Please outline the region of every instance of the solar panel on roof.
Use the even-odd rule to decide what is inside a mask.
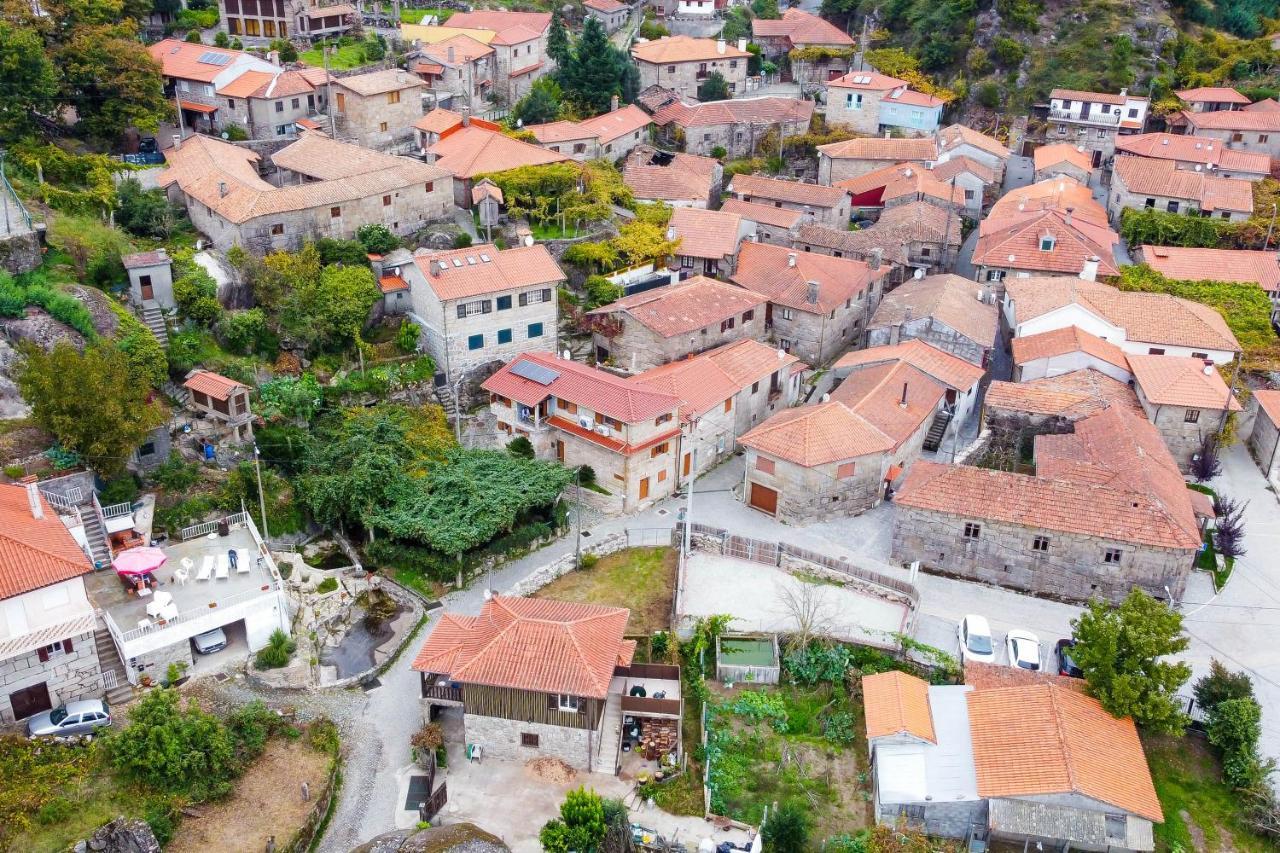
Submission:
[[[547,387],[561,376],[558,372],[532,361],[522,360],[511,365],[511,373]]]
[[[213,52],[205,52],[198,58],[198,62],[208,64],[219,66],[228,64],[232,58],[230,55]]]

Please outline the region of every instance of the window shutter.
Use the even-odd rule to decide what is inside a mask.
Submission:
[[[527,306],[527,293],[520,293],[518,299],[518,303],[521,308]]]
[[[548,710],[555,711],[558,709],[558,696],[555,694],[548,694],[547,698],[548,702]]]
[[[71,639],[65,639],[63,642],[63,648],[65,652],[69,654],[73,651],[73,647]]]
[[[49,655],[46,647],[41,647],[37,649],[38,658],[40,662],[47,662],[49,659]]]
[[[552,291],[548,288],[544,288],[542,291],[542,298],[543,302],[550,302],[552,297]]]
[[[465,306],[460,303],[457,306],[457,317],[460,319],[465,318],[466,314]]]
[[[492,309],[492,301],[487,299],[482,301],[482,313],[485,314],[491,313]]]

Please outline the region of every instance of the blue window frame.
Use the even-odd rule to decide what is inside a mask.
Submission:
[[[512,299],[511,295],[497,297],[496,302],[496,307],[498,311],[509,310],[512,306]]]
[[[484,344],[484,334],[475,334],[468,337],[468,346],[469,350],[475,350],[483,348]]]
[[[531,338],[541,337],[543,334],[543,323],[533,323],[528,325],[528,337]]]
[[[497,340],[498,344],[507,344],[512,342],[513,337],[511,329],[500,329],[497,333]]]

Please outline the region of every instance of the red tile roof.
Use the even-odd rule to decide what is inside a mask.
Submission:
[[[837,182],[833,185],[857,196],[881,187],[881,203],[905,197],[914,197],[916,201],[931,198],[961,206],[965,203],[964,188],[947,183],[937,177],[933,171],[913,163],[902,163],[883,169],[879,169],[863,175]]]
[[[623,180],[637,200],[688,201],[706,203],[711,193],[711,188],[721,167],[716,159],[683,153],[676,153],[667,165],[658,165],[651,162],[654,152],[646,146],[632,152],[623,168]]]
[[[1137,194],[1186,200],[1197,204],[1202,211],[1211,212],[1223,211],[1253,213],[1252,183],[1245,180],[1212,176],[1200,172],[1178,169],[1175,161],[1131,156],[1115,157],[1113,165],[1113,181],[1119,181],[1130,191]]]
[[[937,743],[928,696],[929,684],[918,677],[895,670],[887,672],[863,675],[862,680],[866,733],[867,739],[905,734],[909,734],[932,743]]]
[[[731,198],[723,202],[720,209],[723,212],[736,214],[747,220],[760,224],[769,225],[790,230],[799,226],[805,215],[803,211],[744,201]]]
[[[945,182],[950,181],[952,177],[967,172],[978,178],[985,184],[995,183],[996,173],[994,169],[970,157],[961,155],[955,156],[953,155],[943,162],[936,164],[930,171],[932,176],[939,181]]]
[[[1280,103],[1273,98],[1267,98],[1243,107],[1244,111],[1267,112],[1280,112]]]
[[[1099,261],[1098,275],[1115,276],[1120,273],[1114,255],[1114,246],[1120,242],[1120,236],[1105,224],[1052,208],[1001,219],[988,218],[981,223],[972,261],[977,265],[1047,273],[1078,274],[1090,258],[1097,257]],[[1054,236],[1053,248],[1047,251],[1041,249],[1042,236]]]
[[[803,125],[807,128],[814,112],[814,101],[777,97],[761,97],[688,104],[675,98],[657,109],[653,116],[654,123],[662,127],[672,123],[684,128],[704,127],[734,124],[775,124],[781,122]],[[764,127],[758,131],[763,135]]]
[[[787,39],[792,46],[818,46],[847,47],[855,44],[854,39],[844,31],[818,16],[796,8],[789,8],[784,11],[781,19],[770,19],[756,18],[752,20],[752,31],[755,38],[781,37]]]
[[[606,699],[615,667],[630,665],[636,644],[622,638],[630,612],[626,609],[540,599],[495,596],[483,603],[479,617],[448,613],[442,616],[416,657],[413,667],[417,671],[445,674],[459,683]]]
[[[631,379],[624,379],[605,371],[546,353],[531,352],[519,355],[484,382],[481,387],[490,392],[533,407],[551,396],[579,405],[626,423],[636,423],[654,418],[658,415],[676,411],[681,402],[676,396],[660,392]],[[556,375],[548,385],[515,374],[511,368],[522,362],[531,362],[553,371]]]
[[[826,313],[863,294],[873,282],[886,274],[887,266],[873,272],[866,262],[789,249],[761,243],[745,242],[740,249],[737,271],[731,278],[735,283],[764,295],[775,304],[811,313]],[[818,282],[817,303],[808,301],[808,281]]]
[[[1191,103],[1203,102],[1208,103],[1225,103],[1243,105],[1248,105],[1250,102],[1248,98],[1233,88],[1227,87],[1199,87],[1177,91],[1175,95],[1184,102]]]
[[[367,97],[424,86],[424,82],[420,77],[398,68],[390,68],[376,71],[336,78],[333,83],[362,97]],[[404,97],[417,97],[413,93]]]
[[[551,14],[542,12],[523,12],[486,9],[456,13],[449,18],[448,26],[466,29],[486,29],[496,31],[500,37],[505,34],[512,38],[517,38],[526,31],[539,34],[549,29],[551,21]],[[520,31],[515,34],[508,33],[508,30]],[[521,41],[529,39],[523,37]]]
[[[736,46],[708,38],[696,38],[685,35],[674,35],[648,41],[639,41],[631,47],[631,55],[639,62],[659,65],[673,63],[712,61],[744,60],[752,55],[746,51],[738,50]]]
[[[252,55],[242,51],[215,47],[200,43],[193,43],[167,38],[147,47],[147,51],[154,60],[161,65],[164,76],[212,83],[215,77],[225,71],[232,62]],[[211,57],[226,57],[215,63],[200,60]],[[265,62],[259,61],[254,64],[262,66]]]
[[[1129,367],[1125,353],[1117,346],[1074,325],[1037,334],[1015,337],[1011,342],[1014,365],[1023,365],[1031,361],[1078,352],[1086,354],[1127,371]]]
[[[1216,139],[1164,133],[1150,133],[1137,135],[1119,136],[1116,141],[1116,152],[1144,157],[1211,166],[1218,169],[1262,175],[1270,175],[1270,158],[1265,154],[1229,148],[1224,142]]]
[[[923,371],[904,361],[890,361],[877,364],[857,367],[830,395],[832,401],[844,404],[890,438],[896,451],[932,419],[946,393],[945,386]]]
[[[650,122],[649,115],[635,105],[627,105],[617,110],[578,122],[564,121],[526,127],[541,143],[546,144],[579,139],[595,139],[604,144],[647,127]]]
[[[733,176],[725,190],[741,197],[747,201],[757,198],[822,208],[833,208],[848,200],[848,192],[841,188],[780,179],[760,175],[738,174]]]
[[[1280,290],[1280,261],[1275,252],[1268,251],[1170,247],[1142,245],[1140,249],[1142,262],[1166,277],[1175,280],[1206,280],[1224,282],[1255,283],[1271,295]]]
[[[715,260],[737,255],[739,248],[742,219],[738,214],[688,207],[674,209],[668,224],[668,234],[681,241],[676,255]]]
[[[589,314],[624,314],[665,339],[714,325],[750,310],[762,310],[767,297],[738,286],[701,276],[694,276],[687,280],[631,295],[592,310]]]
[[[1241,406],[1216,369],[1200,359],[1160,355],[1130,355],[1128,359],[1136,385],[1150,403],[1199,409],[1241,411]]]
[[[1061,417],[1073,422],[1098,413],[1114,405],[1124,406],[1137,415],[1145,417],[1135,392],[1130,386],[1092,368],[1084,368],[1055,376],[1020,382],[992,381],[988,387],[984,397],[984,406],[988,411],[1001,410],[1020,413]]]
[[[1065,209],[1070,207],[1077,217],[1104,224],[1108,221],[1105,208],[1094,199],[1091,190],[1074,179],[1066,176],[1057,176],[1009,191],[994,204],[988,216],[988,220],[1007,220],[1021,215],[1048,209]]]
[[[566,156],[473,124],[443,137],[428,149],[428,153],[435,156],[435,165],[448,170],[460,179],[469,179],[481,174],[501,172],[519,167],[569,161]]]
[[[961,124],[953,124],[939,131],[940,147],[943,152],[966,144],[986,152],[1004,160],[1011,156],[1011,150],[997,139]]]
[[[796,357],[751,339],[743,339],[694,356],[650,369],[634,376],[636,381],[653,389],[679,397],[681,417],[687,421],[705,414],[754,383],[767,382],[774,373],[780,371],[784,380],[792,374],[793,369],[804,368]]]
[[[861,415],[857,414],[842,403],[834,401],[786,409],[772,416],[739,438],[738,443],[762,453],[805,467],[813,467],[888,452],[895,447],[895,441]]]
[[[54,510],[42,496],[37,495],[43,515],[40,519],[33,518],[26,485],[0,484],[0,599],[6,599],[89,573],[94,569],[92,564]]]
[[[933,138],[890,138],[870,137],[853,139],[817,146],[821,155],[836,159],[869,160],[925,162],[936,160],[938,155],[937,146]]]
[[[867,91],[887,91],[898,88],[910,86],[907,81],[872,71],[853,71],[827,83],[828,87],[845,88]]]
[[[868,324],[868,328],[881,328],[927,317],[944,324],[983,347],[991,348],[994,344],[998,327],[998,308],[992,302],[979,299],[985,292],[983,285],[957,275],[943,274],[908,280],[884,296]]]
[[[1128,101],[1147,101],[1147,98],[1130,95],[1092,92],[1080,90],[1060,89],[1054,88],[1050,94],[1050,99],[1061,99],[1122,106]]]
[[[1092,172],[1092,155],[1078,146],[1065,143],[1058,143],[1039,147],[1033,154],[1034,167],[1037,173],[1059,164],[1070,164],[1087,173]],[[1125,136],[1117,139],[1117,149],[1119,149],[1122,141],[1137,138]]]
[[[408,284],[401,276],[387,275],[379,277],[379,287],[382,293],[386,294],[410,289]]]
[[[584,6],[606,13],[629,10],[629,6],[616,0],[584,0]]]
[[[433,252],[420,250],[414,256],[414,261],[429,285],[441,300],[464,298],[519,288],[540,285],[553,288],[567,277],[543,244],[500,250],[491,244],[478,244],[464,249]]]
[[[236,391],[248,388],[241,383],[208,370],[198,369],[188,375],[183,385],[187,389],[204,394],[212,398],[220,400],[228,400]]]
[[[1193,129],[1240,131],[1255,131],[1268,133],[1280,130],[1280,111],[1255,109],[1219,111],[1196,113],[1185,111],[1179,114]]]
[[[903,362],[912,366],[946,386],[961,391],[967,391],[980,381],[985,372],[982,368],[918,339],[911,339],[897,344],[867,348],[846,353],[832,366],[838,375],[866,366],[896,362]]]
[[[1253,392],[1258,402],[1260,408],[1267,416],[1271,421],[1273,425],[1280,425],[1280,390],[1262,389]]]

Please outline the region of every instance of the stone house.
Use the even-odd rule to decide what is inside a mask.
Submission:
[[[614,96],[612,111],[579,122],[563,121],[540,125],[529,125],[525,129],[533,133],[539,144],[552,151],[563,153],[580,162],[597,159],[616,161],[629,155],[633,149],[647,141],[647,130],[650,120],[648,114],[635,105],[618,106],[618,98]]]
[[[453,211],[453,177],[447,170],[408,158],[383,154],[307,132],[271,157],[280,186],[263,179],[258,172],[259,155],[245,148],[198,134],[165,153],[168,168],[159,175],[158,184],[166,190],[171,201],[185,205],[195,227],[221,252],[237,245],[258,256],[278,250],[296,250],[308,241],[323,237],[349,239],[365,224],[382,224],[399,236],[412,234],[430,222],[450,217]]]
[[[794,246],[803,251],[864,260],[874,266],[883,262],[887,269],[885,285],[887,289],[917,274],[932,274],[949,270],[961,247],[962,223],[959,214],[928,202],[917,201],[885,209],[873,225],[856,231],[828,229],[817,226],[801,225]]]
[[[536,79],[554,70],[554,62],[545,52],[552,14],[545,12],[526,12],[495,9],[477,9],[472,11],[454,13],[450,18],[447,27],[428,27],[401,25],[402,36],[407,40],[416,39],[420,30],[461,31],[473,37],[488,38],[485,42],[495,50],[496,67],[492,90],[493,100],[511,106],[527,93]],[[435,38],[426,38],[421,41],[435,41]]]
[[[1242,411],[1240,404],[1212,364],[1206,360],[1159,355],[1130,355],[1128,359],[1138,399],[1149,420],[1154,424],[1181,470],[1190,471],[1192,457],[1200,452],[1204,437],[1220,434],[1230,413]]]
[[[735,284],[765,296],[768,300],[766,328],[781,349],[814,366],[824,365],[844,351],[860,344],[866,322],[879,302],[886,270],[872,267],[868,262],[788,249],[749,241],[741,247],[738,269],[732,279]]]
[[[252,389],[243,384],[208,370],[198,368],[187,374],[182,387],[190,392],[189,404],[195,411],[203,413],[219,423],[232,435],[235,442],[244,443],[252,441],[253,433],[252,423],[253,419],[249,400]]]
[[[252,140],[271,140],[296,137],[302,128],[314,125],[328,129],[326,89],[327,71],[303,67],[274,73],[250,70],[216,90],[219,108],[217,117],[222,127],[238,126],[244,129]]]
[[[1280,391],[1268,389],[1261,389],[1253,392],[1256,403],[1256,412],[1252,428],[1246,442],[1246,446],[1268,480],[1273,482],[1280,473],[1280,467],[1277,463],[1280,459],[1280,401]]]
[[[1034,177],[1037,182],[1047,181],[1060,176],[1065,176],[1082,185],[1088,185],[1092,174],[1092,154],[1082,146],[1065,143],[1055,143],[1038,147],[1033,154]],[[1131,139],[1142,139],[1140,135]]]
[[[697,477],[736,451],[738,438],[776,413],[787,410],[797,402],[805,366],[796,358],[755,340],[742,339],[695,356],[645,371],[634,378],[641,385],[679,397],[682,432],[678,449],[679,465],[677,484]]]
[[[121,259],[128,275],[130,288],[130,300],[135,306],[144,307],[151,304],[165,311],[176,310],[176,304],[173,294],[172,261],[164,248],[153,251],[125,255]]]
[[[1120,347],[1077,326],[1071,325],[1040,333],[1016,337],[1011,342],[1014,382],[1024,382],[1061,375],[1084,369],[1091,369],[1124,383],[1130,383],[1132,376],[1127,357]]]
[[[312,0],[219,0],[220,21],[219,29],[229,35],[242,38],[245,43],[264,45],[275,39],[311,39],[340,35],[352,29],[358,23],[360,12],[351,4],[322,4]]]
[[[919,340],[982,368],[987,366],[996,340],[999,322],[998,310],[987,287],[955,275],[915,276],[884,295],[867,326],[867,347],[896,344],[908,340]]]
[[[1200,172],[1178,169],[1175,161],[1120,155],[1114,159],[1111,185],[1108,196],[1108,211],[1113,221],[1119,224],[1122,210],[1156,209],[1173,213],[1184,212],[1236,222],[1247,221],[1253,214],[1253,195],[1251,182],[1244,180],[1217,177]]]
[[[938,165],[957,159],[967,159],[986,167],[993,175],[992,183],[999,184],[1003,183],[1005,168],[1008,160],[1012,155],[1012,151],[997,139],[961,124],[956,123],[938,131]]]
[[[726,199],[721,206],[720,211],[738,215],[755,226],[755,237],[759,242],[791,248],[799,235],[801,226],[808,218],[804,212],[757,203],[741,201],[737,199]]]
[[[93,572],[93,564],[86,554],[84,527],[74,506],[59,509],[43,496],[35,483],[0,485],[0,608],[6,616],[0,623],[0,724],[11,724],[69,701],[101,698],[105,689],[103,666],[95,637],[96,621],[94,605],[88,598],[83,578]],[[68,513],[65,521],[58,512]]]
[[[638,102],[652,113],[652,120],[660,141],[671,147],[682,147],[688,152],[706,156],[718,148],[724,148],[728,159],[754,157],[766,134],[777,133],[788,138],[808,132],[814,110],[814,102],[805,100],[773,96],[722,101],[698,102],[669,90],[655,87],[642,95]]]
[[[682,207],[674,210],[668,224],[667,241],[680,240],[672,262],[682,277],[700,275],[728,277],[732,276],[737,264],[740,248],[754,233],[754,224],[736,214],[690,207]]]
[[[989,384],[983,399],[982,425],[992,436],[991,446],[1016,449],[1019,454],[1030,456],[1035,436],[1047,433],[1069,433],[1076,422],[1099,413],[1112,406],[1122,406],[1140,417],[1146,416],[1131,385],[1088,366],[1066,373],[1020,382],[994,381]]]
[[[371,319],[377,319],[384,316],[395,316],[407,314],[412,310],[411,287],[402,272],[405,267],[413,264],[413,254],[403,248],[395,250],[385,256],[369,255],[370,264],[381,293],[381,300],[371,311]]]
[[[691,154],[665,152],[643,145],[632,151],[623,166],[623,181],[632,192],[636,201],[644,203],[661,202],[676,208],[689,207],[705,209],[719,200],[723,171],[721,164],[716,159]]]
[[[339,131],[344,138],[353,140],[362,147],[380,150],[401,149],[408,150],[412,143],[414,123],[423,115],[422,98],[426,83],[419,77],[401,69],[386,69],[374,72],[334,78],[332,84],[335,116],[339,123]]]
[[[594,471],[596,484],[608,493],[606,498],[618,512],[634,513],[675,492],[680,445],[679,398],[609,372],[542,352],[524,352],[484,381],[481,387],[490,393],[490,408],[502,440],[528,437],[538,458],[553,459],[570,468],[587,465]]]
[[[765,336],[766,297],[734,285],[698,275],[688,279],[631,295],[588,312],[589,317],[601,319],[592,335],[597,364],[608,362],[630,372],[639,372],[743,339],[762,340]]]
[[[695,38],[684,35],[675,35],[649,41],[639,40],[631,49],[631,54],[639,68],[641,90],[654,85],[694,98],[700,85],[714,73],[719,73],[725,79],[731,97],[745,92],[749,54],[746,49],[746,39],[740,39],[736,47],[727,45],[724,39]]]
[[[918,461],[895,496],[896,507],[891,556],[902,565],[918,560],[928,570],[1062,600],[1083,601],[1096,598],[1119,603],[1135,586],[1160,599],[1181,598],[1202,538],[1201,529],[1182,475],[1155,426],[1122,406],[1114,406],[1074,424],[1074,433],[1035,437],[1035,475]]]
[[[924,201],[948,210],[963,211],[971,202],[956,174],[956,185],[939,179],[934,171],[914,163],[904,162],[881,168],[847,179],[837,181],[832,185],[850,192],[852,208],[857,216],[875,217],[878,212],[900,205]],[[978,192],[976,204],[981,205],[983,193]]]
[[[845,75],[855,54],[855,41],[848,33],[815,14],[794,7],[784,10],[780,19],[756,18],[752,20],[753,41],[761,47],[762,55],[790,72],[790,78],[802,84],[822,84]]]
[[[610,688],[623,683],[614,673],[626,673],[635,650],[635,641],[622,639],[630,611],[622,608],[496,595],[485,600],[477,617],[445,612],[415,658],[413,668],[421,674],[421,693],[424,719],[430,719],[432,705],[461,709],[464,743],[482,746],[484,759],[522,763],[541,756],[555,757],[579,771],[593,771],[604,757],[612,771],[619,746],[616,728],[621,722],[621,697]]]
[[[472,114],[484,111],[497,71],[497,54],[496,49],[466,33],[459,33],[441,41],[424,44],[412,69],[425,83],[427,92],[436,98],[437,103],[445,100],[452,106],[469,109]]]
[[[1178,99],[1187,104],[1187,111],[1194,113],[1213,112],[1223,110],[1236,110],[1250,105],[1249,99],[1234,88],[1226,87],[1199,87],[1174,92]]]
[[[988,188],[998,192],[1000,184],[996,172],[977,160],[964,156],[954,156],[947,160],[936,164],[930,172],[935,180],[954,187],[954,192],[959,192],[963,199],[963,210],[971,219],[979,219],[986,202]]]
[[[419,326],[421,346],[436,361],[437,369],[452,383],[489,364],[509,361],[520,353],[556,351],[558,320],[556,290],[567,278],[543,244],[500,251],[492,244],[479,244],[464,249],[440,251],[417,250],[411,262],[399,266],[399,273],[409,284],[412,309],[409,318]]]
[[[1275,253],[1269,251],[1174,247],[1173,246],[1138,246],[1137,259],[1171,280],[1213,281],[1257,284],[1267,295],[1272,305],[1271,315],[1273,324],[1280,318],[1280,261]]]
[[[812,219],[810,223],[835,228],[847,228],[850,218],[850,194],[840,187],[824,186],[774,178],[758,175],[739,174],[732,176],[725,191],[740,200],[800,212]]]
[[[1092,165],[1096,166],[1113,155],[1119,136],[1140,134],[1144,131],[1150,103],[1149,98],[1129,95],[1124,88],[1117,94],[1058,89],[1053,89],[1049,96],[1047,141],[1072,143],[1092,152]]]
[[[1180,170],[1208,173],[1223,178],[1257,181],[1270,176],[1270,158],[1265,154],[1246,151],[1225,145],[1215,139],[1166,133],[1150,133],[1120,138],[1116,146],[1116,154],[1171,161]]]
[[[631,5],[613,0],[584,0],[583,6],[585,14],[600,21],[607,33],[612,33],[623,27],[628,21],[632,13]]]
[[[250,53],[167,38],[148,46],[147,51],[161,67],[165,97],[176,101],[181,113],[182,126],[193,132],[216,132],[226,125],[219,113],[224,102],[217,96],[217,90],[237,79],[247,71],[256,71],[274,76],[280,72],[279,67]]]
[[[453,175],[453,196],[457,207],[469,208],[472,203],[473,182],[479,177],[524,166],[530,166],[569,161],[565,155],[508,136],[472,120],[464,114],[461,126],[445,132],[423,153],[429,162]]]
[[[819,160],[818,184],[831,185],[898,163],[911,163],[924,167],[931,165],[938,157],[936,141],[931,138],[892,138],[886,137],[857,138],[818,146]]]
[[[894,127],[910,136],[931,136],[937,131],[945,103],[936,97],[911,89],[909,82],[872,71],[855,71],[827,82],[827,104],[826,117],[828,124],[844,126],[858,133],[876,136]]]
[[[1171,123],[1184,129],[1185,134],[1203,140],[1216,140],[1219,145],[1234,150],[1264,155],[1270,159],[1280,159],[1280,111],[1245,109],[1241,110],[1219,111],[1196,113],[1184,111],[1172,119]]]
[[[464,126],[474,125],[490,131],[501,131],[501,126],[446,109],[437,107],[415,121],[414,126],[417,147],[423,155],[444,137],[450,135]]]

